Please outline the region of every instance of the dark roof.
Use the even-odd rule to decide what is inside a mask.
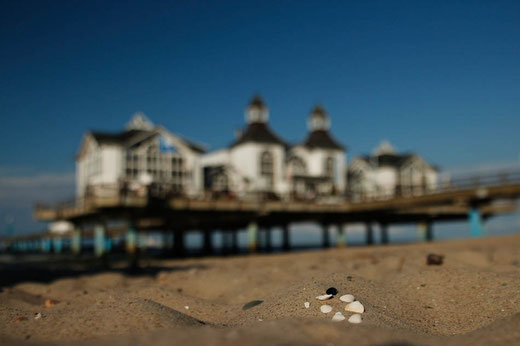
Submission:
[[[323,106],[321,105],[316,105],[313,109],[310,116],[317,116],[325,118],[327,117],[327,114]]]
[[[107,144],[118,144],[123,145],[133,138],[139,135],[144,135],[148,134],[150,135],[154,132],[142,130],[132,129],[133,130],[122,131],[124,132],[113,133],[97,131],[91,131],[90,133],[98,143]]]
[[[255,122],[249,124],[243,134],[236,141],[232,143],[230,147],[249,142],[261,143],[274,144],[278,144],[286,146],[285,142],[281,139],[275,134],[271,130],[266,123],[261,123]]]
[[[136,129],[132,129],[121,132],[115,133],[96,131],[91,131],[90,133],[98,143],[103,144],[109,144],[128,145],[130,141],[134,139],[139,136],[143,139],[147,138],[152,135],[157,133],[154,131],[140,130]],[[204,146],[184,138],[178,136],[180,140],[184,142],[184,144],[194,151],[199,153],[203,153],[207,151],[207,150]]]
[[[310,132],[306,140],[304,141],[303,146],[310,148],[322,148],[327,149],[346,150],[345,147],[333,138],[328,131],[322,130],[315,130]]]
[[[400,167],[408,160],[417,154],[411,153],[405,153],[403,154],[384,154],[372,156],[363,155],[365,156],[360,156],[360,158],[369,163],[373,163],[380,167],[386,166],[395,167]]]
[[[261,96],[259,95],[255,95],[251,100],[249,106],[255,106],[260,108],[264,108],[266,107],[264,102]]]

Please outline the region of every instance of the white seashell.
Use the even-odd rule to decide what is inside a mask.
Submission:
[[[326,314],[332,311],[332,307],[328,305],[322,305],[320,308],[320,310],[321,312]]]
[[[331,294],[324,294],[326,295],[321,295],[316,297],[316,299],[317,299],[321,301],[327,300],[333,297],[333,295]]]
[[[189,306],[187,306],[183,307],[187,310],[189,310]]]
[[[354,296],[350,294],[346,294],[346,295],[341,296],[339,299],[344,302],[349,303],[353,302],[355,300]]]
[[[310,303],[309,302],[305,302],[304,305],[307,310],[310,306]]]
[[[34,314],[34,319],[36,320],[41,318],[42,316],[43,315],[39,312]]]
[[[364,307],[359,301],[355,301],[346,305],[345,310],[348,311],[358,313],[363,313],[364,311]]]
[[[349,317],[348,321],[349,323],[358,324],[362,322],[362,319],[360,314],[353,314],[353,315]]]
[[[341,321],[345,320],[345,316],[340,312],[336,312],[334,316],[332,317],[332,321],[338,322]]]

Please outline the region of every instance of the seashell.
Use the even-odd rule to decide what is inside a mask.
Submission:
[[[359,301],[355,301],[350,303],[345,307],[346,312],[347,311],[358,313],[363,313],[364,311],[364,307]]]
[[[321,295],[316,297],[316,299],[320,300],[321,301],[327,300],[332,298],[334,296],[331,294],[324,294],[326,295]]]
[[[189,310],[190,307],[187,305],[184,307],[186,310]]]
[[[345,316],[340,312],[336,312],[332,318],[332,322],[333,321],[337,322],[345,320]]]
[[[310,303],[309,302],[305,302],[304,305],[307,310],[310,306]]]
[[[344,302],[349,303],[353,302],[355,300],[354,296],[350,294],[346,294],[346,295],[341,296],[339,299]]]
[[[42,316],[43,315],[39,312],[38,312],[34,314],[34,319],[36,320],[41,318]]]
[[[328,305],[322,305],[320,308],[320,310],[321,312],[326,314],[332,311],[332,307]]]
[[[349,323],[358,324],[362,322],[362,319],[360,314],[353,314],[353,315],[349,317],[348,321]]]

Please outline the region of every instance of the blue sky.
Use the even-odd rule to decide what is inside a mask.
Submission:
[[[311,108],[317,102],[323,103],[331,116],[334,135],[349,148],[349,156],[368,152],[383,139],[388,139],[399,149],[417,151],[445,170],[517,163],[520,159],[520,1],[327,1],[238,1],[214,2],[192,1],[0,1],[0,148],[0,217],[16,215],[19,232],[34,231],[42,226],[30,221],[30,207],[35,200],[71,198],[73,194],[74,157],[83,133],[88,129],[119,130],[135,111],[141,111],[154,121],[180,134],[207,144],[212,149],[222,147],[232,140],[234,129],[243,125],[243,109],[254,92],[263,95],[271,110],[271,126],[288,141],[301,141],[306,133],[306,119]]]

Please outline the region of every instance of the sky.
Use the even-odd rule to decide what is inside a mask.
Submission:
[[[136,111],[144,112],[153,122],[214,149],[226,146],[233,138],[234,129],[244,126],[244,109],[254,93],[262,94],[270,109],[270,123],[275,132],[291,143],[301,141],[307,133],[306,121],[312,106],[322,103],[330,114],[334,136],[348,147],[348,158],[369,152],[384,138],[402,151],[416,151],[445,171],[516,166],[520,164],[520,1],[207,1],[0,1],[0,222],[14,217],[16,231],[22,233],[39,231],[43,225],[31,220],[31,207],[36,201],[65,200],[74,196],[74,159],[83,134],[90,129],[119,131]]]

